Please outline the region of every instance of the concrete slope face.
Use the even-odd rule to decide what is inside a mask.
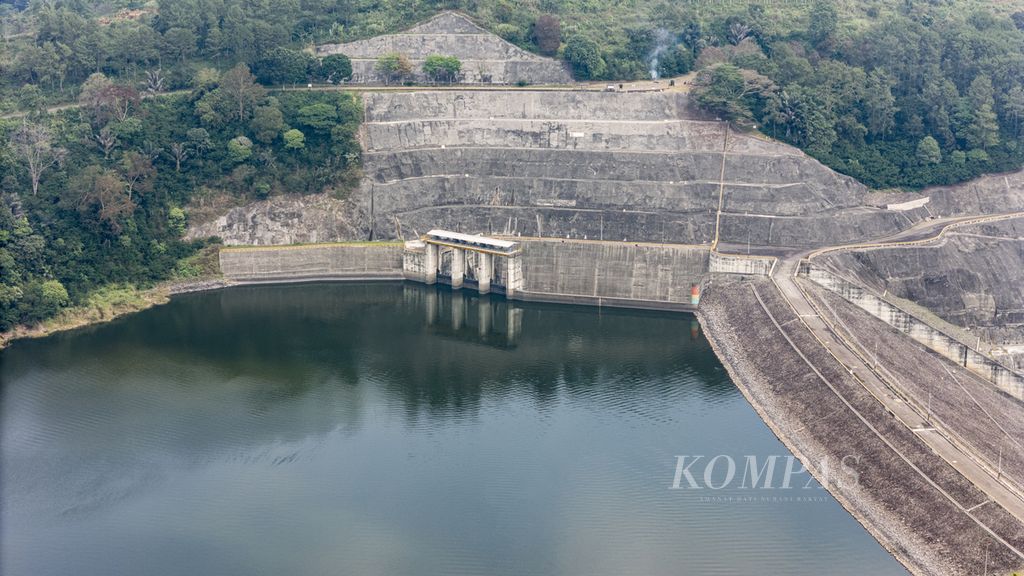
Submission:
[[[888,294],[913,302],[942,319],[960,327],[971,328],[975,334],[995,347],[994,353],[1011,358],[1011,366],[1024,367],[1024,238],[1024,217],[963,227],[950,232],[940,241],[930,245],[907,246],[842,252],[827,256],[824,261],[831,270],[880,294]]]
[[[719,203],[723,209],[723,240],[778,245],[816,245],[825,239],[899,230],[901,223],[881,210],[859,207],[865,189],[853,180],[838,175],[796,149],[727,130],[727,124],[703,117],[691,109],[687,95],[675,92],[639,92],[635,93],[518,91],[494,92],[427,91],[366,94],[363,134],[365,181],[356,201],[366,215],[373,238],[412,237],[433,227],[493,234],[700,244],[712,242]]]
[[[383,83],[387,79],[374,68],[378,58],[387,53],[402,53],[410,59],[417,80],[424,80],[420,73],[424,59],[433,54],[458,57],[462,63],[461,83],[510,84],[521,82],[536,84],[567,84],[573,80],[568,68],[559,61],[529,53],[479,27],[462,14],[445,12],[404,32],[341,44],[322,45],[316,49],[319,56],[342,53],[351,58],[353,69],[353,83]]]

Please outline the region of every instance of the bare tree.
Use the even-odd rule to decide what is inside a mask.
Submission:
[[[152,190],[152,178],[156,175],[156,171],[150,159],[144,155],[134,151],[130,151],[124,154],[122,161],[123,175],[125,182],[125,190],[127,193],[129,202],[133,200],[133,195],[136,191],[140,192],[148,192]]]
[[[265,94],[265,89],[256,82],[248,67],[244,64],[239,64],[221,76],[220,89],[227,99],[237,107],[236,118],[240,121],[245,121],[258,102],[262,100]]]
[[[11,139],[15,152],[25,163],[30,175],[33,195],[37,195],[41,177],[46,170],[62,162],[66,154],[66,150],[59,147],[54,147],[49,130],[46,126],[25,121],[13,134]]]
[[[181,164],[189,156],[189,148],[187,143],[181,142],[175,142],[170,145],[170,154],[174,159],[176,172],[180,172]]]
[[[97,133],[92,136],[97,142],[101,148],[104,154],[104,158],[108,159],[110,154],[117,145],[117,140],[116,136],[108,127],[104,127]]]
[[[750,27],[740,22],[733,22],[730,26],[727,35],[728,42],[733,45],[738,45],[750,35],[751,31]]]
[[[158,68],[154,70],[147,70],[146,75],[145,90],[148,94],[153,95],[158,94],[164,91],[164,86],[165,80],[161,69]]]

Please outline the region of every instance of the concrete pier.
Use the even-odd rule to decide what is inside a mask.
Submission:
[[[466,267],[466,251],[458,248],[451,248],[452,255],[451,272],[451,285],[453,289],[460,289],[464,282]]]
[[[477,258],[478,266],[476,274],[478,285],[478,290],[480,294],[486,294],[490,292],[490,288],[493,271],[493,258],[491,254],[483,253],[478,253]]]
[[[425,267],[424,282],[429,285],[435,284],[437,280],[437,273],[439,262],[439,246],[432,244],[425,244]]]

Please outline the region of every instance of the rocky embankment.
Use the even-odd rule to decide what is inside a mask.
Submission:
[[[986,496],[934,452],[914,432],[897,420],[807,332],[771,281],[719,285],[706,294],[698,314],[708,336],[735,383],[777,435],[856,518],[903,563],[915,573],[942,575],[977,574],[985,568],[990,573],[1009,573],[1024,566],[1019,550],[1024,549],[1024,525],[1000,507],[992,505]],[[836,464],[845,460],[856,472],[856,476],[836,475]]]

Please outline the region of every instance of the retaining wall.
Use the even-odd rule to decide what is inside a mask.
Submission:
[[[403,245],[396,243],[378,244],[329,244],[296,246],[225,248],[220,251],[220,265],[223,275],[230,280],[243,283],[350,279],[355,280],[392,279],[403,279],[402,264]]]
[[[818,266],[805,263],[801,265],[800,274],[840,296],[877,318],[952,361],[974,372],[1016,398],[1024,401],[1024,377],[922,321],[905,311],[883,300],[866,289],[856,285]]]

